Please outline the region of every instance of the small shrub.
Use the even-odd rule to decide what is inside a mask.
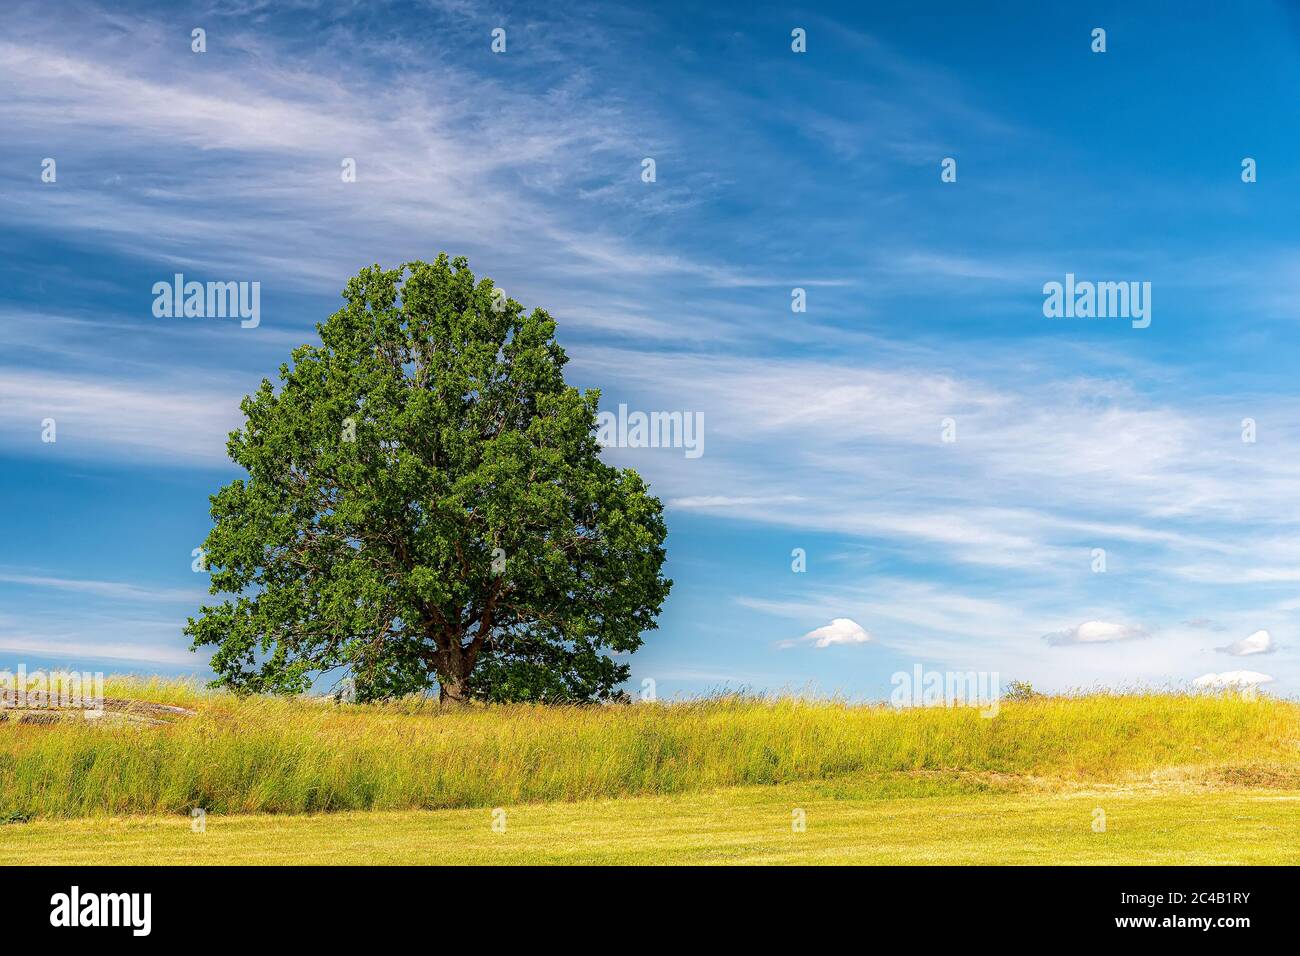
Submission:
[[[1024,701],[1043,697],[1044,695],[1034,690],[1030,682],[1017,680],[1013,680],[1008,682],[1001,698],[1006,701]]]

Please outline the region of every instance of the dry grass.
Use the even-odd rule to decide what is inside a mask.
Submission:
[[[1300,788],[1300,705],[1264,697],[1095,694],[1005,703],[991,720],[972,708],[899,710],[823,701],[722,697],[686,703],[580,708],[498,706],[443,712],[427,701],[407,700],[379,706],[336,705],[312,700],[240,698],[173,681],[114,679],[106,693],[194,708],[198,714],[160,727],[81,722],[46,725],[0,724],[0,819],[183,813],[196,806],[218,814],[465,808],[692,793],[720,788],[868,776],[886,790],[926,772],[944,771],[953,793],[1021,786],[1031,779],[1047,786],[1126,786],[1164,774],[1198,786]]]

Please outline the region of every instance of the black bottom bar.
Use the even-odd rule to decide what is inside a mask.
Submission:
[[[1220,944],[1295,936],[1294,868],[1169,867],[1147,868],[739,868],[702,873],[669,868],[523,873],[487,868],[158,868],[7,868],[0,897],[11,939],[65,935],[115,937],[132,944],[191,942],[209,935],[336,946],[351,940],[373,942],[407,929],[461,926],[487,938],[508,924],[544,939],[547,926],[612,943],[630,931],[670,943],[696,934],[689,925],[724,930],[730,939],[765,936],[786,929],[852,931],[858,939],[882,931],[937,946],[1016,940],[1020,932],[1051,933],[1040,941],[1136,938],[1185,942],[1194,937]],[[73,924],[116,922],[112,927]]]

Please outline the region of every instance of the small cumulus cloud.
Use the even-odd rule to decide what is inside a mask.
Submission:
[[[796,640],[781,642],[780,647],[792,647],[802,643],[813,643],[816,648],[824,648],[836,645],[855,645],[868,643],[873,640],[870,634],[853,620],[846,618],[835,618],[829,624],[806,633]]]
[[[1102,621],[1089,621],[1067,630],[1046,634],[1043,639],[1052,645],[1067,645],[1101,643],[1110,643],[1148,636],[1143,629],[1127,625]]]
[[[1193,680],[1194,687],[1203,688],[1222,689],[1231,688],[1248,688],[1275,681],[1273,677],[1259,672],[1244,670],[1238,670],[1219,673],[1207,673]]]
[[[1275,649],[1270,632],[1261,628],[1246,637],[1223,647],[1215,648],[1220,652],[1235,656],[1245,656],[1257,654],[1271,653]]]

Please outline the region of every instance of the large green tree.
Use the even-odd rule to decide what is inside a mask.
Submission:
[[[476,283],[465,259],[444,256],[390,270],[369,266],[346,284],[345,306],[317,327],[322,344],[296,348],[277,388],[268,379],[241,404],[247,422],[229,437],[228,455],[248,473],[211,497],[214,526],[203,545],[213,593],[225,599],[188,621],[195,648],[215,644],[212,665],[219,685],[257,692],[300,692],[322,673],[346,671],[360,699],[375,699],[438,686],[442,700],[579,700],[607,699],[629,671],[605,652],[633,652],[654,622],[672,583],[661,575],[666,531],[661,506],[636,473],[603,464],[595,437],[598,391],[580,392],[564,383],[565,353],[554,340],[555,322],[540,308],[528,314],[485,279]]]

